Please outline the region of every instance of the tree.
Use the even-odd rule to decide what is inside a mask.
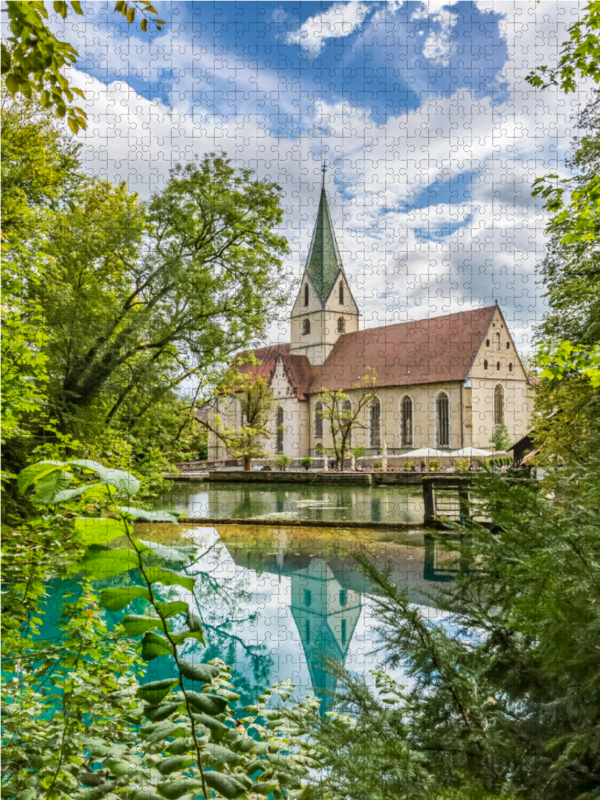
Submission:
[[[61,41],[49,30],[47,23],[49,16],[43,0],[6,0],[4,10],[8,18],[11,35],[1,45],[1,70],[6,88],[14,98],[22,96],[30,100],[35,92],[40,93],[42,107],[52,110],[58,117],[66,117],[70,130],[75,133],[86,128],[86,114],[81,108],[73,105],[75,95],[84,98],[84,92],[70,84],[64,73],[64,68],[75,65],[79,53],[68,43]],[[148,0],[140,0],[136,2],[116,2],[115,11],[122,14],[128,24],[133,22],[137,11],[142,17],[140,28],[145,32],[152,17],[158,13]],[[76,15],[84,15],[81,3],[75,0],[69,3],[62,1],[53,3],[54,11],[65,20],[70,6]],[[154,19],[157,29],[161,30],[165,21]]]
[[[368,409],[375,397],[376,373],[372,368],[368,368],[365,375],[359,379],[353,388],[352,401],[347,393],[341,390],[330,390],[322,388],[317,399],[322,405],[322,410],[315,412],[329,423],[329,428],[333,444],[333,452],[340,469],[344,472],[344,459],[349,451],[352,431],[366,428],[367,424],[363,420],[364,409]]]
[[[224,444],[231,455],[235,458],[244,458],[244,471],[250,471],[252,458],[264,458],[268,456],[264,448],[263,441],[272,437],[269,425],[271,421],[274,398],[271,389],[263,379],[259,377],[253,383],[240,390],[238,398],[241,407],[242,425],[238,428],[232,425],[223,425],[221,418],[217,416],[213,425],[208,422],[204,423]],[[249,376],[241,376],[242,381]]]
[[[495,452],[505,452],[512,444],[512,440],[505,424],[502,424],[495,426],[490,442],[490,444],[493,448]]]
[[[596,633],[600,628],[600,608],[590,600],[600,595],[600,578],[596,560],[600,549],[600,437],[595,433],[593,454],[586,464],[553,473],[552,494],[547,484],[524,480],[507,481],[493,472],[476,479],[470,488],[479,519],[490,519],[490,526],[471,519],[454,527],[455,540],[444,534],[435,538],[436,549],[461,551],[455,583],[439,585],[432,598],[446,622],[414,603],[405,587],[396,585],[361,555],[358,560],[376,592],[371,595],[379,635],[389,666],[405,675],[404,687],[380,670],[374,687],[330,664],[342,681],[338,711],[321,719],[314,709],[295,708],[287,713],[296,736],[310,735],[316,766],[306,798],[343,797],[352,800],[380,800],[426,798],[452,799],[504,797],[534,800],[593,797],[600,789],[600,716],[600,657]]]

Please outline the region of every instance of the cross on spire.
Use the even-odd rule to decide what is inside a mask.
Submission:
[[[322,175],[322,184],[324,188],[325,180],[325,176],[327,168],[326,162],[323,162],[321,169]]]

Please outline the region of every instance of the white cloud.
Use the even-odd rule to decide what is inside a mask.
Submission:
[[[289,44],[298,44],[303,49],[314,55],[318,55],[324,46],[326,39],[347,37],[355,31],[363,22],[368,10],[367,6],[360,0],[350,0],[350,2],[334,4],[321,14],[309,17],[297,30],[289,32],[285,40]]]

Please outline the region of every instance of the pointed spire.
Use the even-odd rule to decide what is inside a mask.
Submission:
[[[331,219],[326,192],[323,185],[321,192],[319,207],[313,235],[307,259],[306,270],[322,302],[325,302],[331,291],[340,272],[344,271]]]

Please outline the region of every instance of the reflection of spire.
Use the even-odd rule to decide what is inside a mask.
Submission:
[[[352,637],[362,608],[360,593],[346,588],[337,579],[326,562],[314,557],[307,566],[293,573],[291,579],[292,600],[291,610],[298,629],[309,669],[314,692],[321,700],[321,711],[325,712],[332,706],[338,680],[328,672],[323,660],[330,659],[344,665]]]

